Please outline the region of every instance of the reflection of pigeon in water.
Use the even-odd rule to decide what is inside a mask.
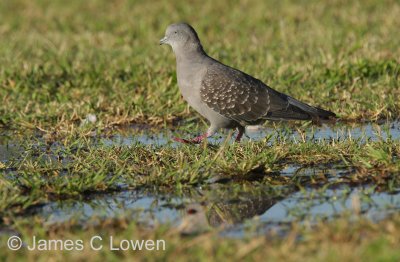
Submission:
[[[210,228],[207,219],[205,211],[205,209],[202,205],[193,203],[193,204],[188,205],[186,209],[186,213],[182,220],[182,221],[178,228],[179,232],[184,235],[190,235],[202,233],[208,231]]]
[[[173,24],[168,27],[164,38],[160,40],[160,44],[170,44],[175,54],[177,63],[177,74],[178,84],[184,98],[193,108],[210,121],[210,126],[206,133],[191,140],[175,138],[178,142],[186,142],[199,143],[205,138],[211,136],[220,128],[237,128],[239,132],[235,141],[240,141],[246,126],[261,123],[266,120],[312,120],[316,121],[328,119],[336,116],[332,112],[308,105],[284,94],[280,93],[269,87],[259,80],[238,70],[225,65],[210,57],[206,54],[194,29],[189,24]]]
[[[204,205],[193,203],[186,207],[184,216],[181,223],[178,228],[179,232],[184,235],[190,235],[202,233],[208,231],[212,227],[222,227],[242,223],[243,221],[263,214],[279,200],[278,198],[270,198],[263,194],[259,195],[261,196],[254,198],[252,197],[235,201],[229,200],[214,202]]]
[[[266,197],[265,196],[255,199],[251,198],[244,200],[243,199],[237,202],[227,203],[219,202],[221,203],[214,203],[207,212],[207,216],[210,226],[217,227],[222,225],[231,224],[235,224],[243,222],[244,220],[253,218],[253,217],[262,215],[278,201],[277,199]]]

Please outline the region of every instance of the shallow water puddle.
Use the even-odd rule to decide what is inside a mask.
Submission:
[[[381,193],[374,191],[373,187],[368,185],[357,187],[342,186],[330,189],[314,188],[307,188],[301,191],[291,189],[283,190],[284,194],[274,195],[267,186],[260,184],[246,184],[240,185],[230,183],[226,184],[216,184],[200,188],[193,188],[180,194],[149,190],[127,191],[109,194],[96,194],[83,201],[70,200],[56,201],[32,210],[33,214],[45,218],[48,223],[64,222],[73,219],[80,223],[95,223],[99,220],[109,218],[128,217],[147,227],[162,223],[167,223],[177,228],[184,234],[191,234],[216,229],[224,236],[242,237],[248,234],[264,234],[271,231],[281,233],[288,229],[291,222],[312,223],[324,219],[330,219],[347,213],[354,218],[361,216],[377,221],[384,218],[393,213],[400,211],[400,193],[396,194]]]
[[[44,218],[50,224],[74,219],[83,225],[87,223],[99,223],[102,219],[124,217],[128,217],[147,227],[166,222],[177,228],[184,234],[188,234],[217,229],[225,236],[242,237],[249,233],[264,234],[271,231],[282,235],[289,227],[291,222],[310,223],[325,219],[330,219],[347,213],[351,218],[364,217],[374,220],[380,220],[393,213],[400,211],[400,191],[392,194],[376,191],[373,185],[360,185],[352,186],[336,183],[341,177],[345,177],[355,171],[350,168],[336,165],[322,165],[311,167],[304,167],[294,164],[285,166],[280,172],[280,176],[291,177],[317,177],[321,175],[327,179],[324,183],[311,186],[304,185],[297,187],[282,185],[277,189],[260,182],[238,182],[230,181],[225,184],[215,183],[219,180],[211,181],[203,187],[194,187],[179,193],[164,189],[143,189],[85,196],[83,200],[69,199],[50,202],[42,206],[30,208],[28,214]],[[400,140],[400,121],[386,124],[369,124],[353,126],[340,125],[316,127],[307,127],[296,129],[285,127],[248,129],[248,139],[259,140],[272,133],[269,142],[284,137],[298,141],[302,139],[314,140],[325,139],[358,139],[362,141],[392,138]],[[136,128],[126,128],[122,130],[111,131],[111,135],[95,137],[101,147],[117,145],[130,146],[136,143],[159,146],[170,144],[170,138],[173,134],[169,131],[158,133],[145,132]],[[0,136],[0,164],[18,159],[24,150],[13,137],[3,132]],[[210,139],[213,144],[224,140],[224,135]],[[12,171],[3,172],[3,176]],[[58,147],[57,142],[51,147]],[[176,142],[172,146],[180,146]]]
[[[284,125],[279,125],[275,128],[259,126],[254,126],[246,128],[246,136],[242,140],[259,140],[263,139],[269,135],[272,135],[269,142],[284,137],[295,141],[299,141],[303,139],[316,141],[326,139],[344,140],[345,139],[359,139],[363,142],[369,139],[373,141],[380,139],[386,139],[390,137],[393,139],[400,139],[400,121],[376,124],[370,123],[365,124],[343,125],[343,124],[315,126],[294,128]],[[106,145],[131,145],[137,143],[160,146],[172,143],[171,137],[176,136],[187,138],[192,138],[198,134],[181,134],[178,132],[167,131],[155,133],[148,132],[137,128],[124,128],[124,133],[116,133],[108,137],[99,140]],[[208,140],[212,143],[222,143],[229,132],[224,133],[215,135]],[[172,142],[175,145],[179,145],[179,143]]]

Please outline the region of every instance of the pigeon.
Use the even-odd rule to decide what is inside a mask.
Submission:
[[[190,140],[179,138],[174,138],[175,141],[186,143],[198,143],[213,135],[220,129],[237,129],[238,131],[235,141],[239,142],[244,134],[246,125],[258,125],[268,120],[284,121],[289,120],[311,120],[315,122],[336,118],[335,113],[317,107],[311,106],[296,99],[273,89],[259,80],[239,70],[226,65],[207,55],[203,48],[197,33],[192,26],[186,23],[178,23],[167,26],[165,37],[160,40],[160,45],[167,44],[171,46],[176,58],[176,68],[178,86],[184,99],[199,113],[210,122],[210,126],[205,133]]]

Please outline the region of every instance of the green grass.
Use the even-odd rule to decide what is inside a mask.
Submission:
[[[1,245],[0,259],[20,259],[24,257],[59,260],[63,258],[94,259],[137,258],[142,255],[149,259],[195,258],[201,261],[213,256],[216,260],[228,257],[237,259],[306,260],[398,260],[400,222],[398,217],[389,218],[377,224],[362,220],[354,223],[345,218],[307,228],[295,223],[287,237],[270,240],[263,237],[244,239],[222,239],[214,232],[187,238],[181,236],[167,225],[146,231],[130,219],[103,221],[101,226],[94,226],[69,223],[48,226],[41,217],[25,218],[27,210],[54,200],[81,199],[92,192],[105,193],[121,189],[120,184],[131,190],[140,187],[164,187],[174,191],[205,185],[207,180],[216,176],[233,178],[237,184],[248,183],[254,174],[262,176],[257,182],[271,188],[271,194],[283,194],[282,185],[300,190],[305,186],[328,187],[343,184],[355,185],[372,184],[379,192],[396,193],[400,185],[400,144],[398,140],[382,139],[367,142],[353,139],[326,141],[291,141],[284,131],[295,127],[278,125],[276,131],[280,139],[238,144],[223,143],[215,146],[149,146],[134,143],[130,146],[98,146],[95,138],[117,132],[109,129],[127,124],[137,124],[160,130],[165,128],[193,133],[206,128],[205,122],[182,100],[176,83],[175,60],[171,49],[157,44],[169,23],[187,21],[196,28],[208,54],[229,65],[250,73],[276,89],[308,103],[334,111],[344,121],[373,121],[398,118],[400,111],[400,40],[398,36],[400,5],[397,1],[189,1],[116,1],[96,0],[86,1],[16,0],[0,1],[0,128],[7,129],[0,138],[0,145],[16,140],[22,150],[22,155],[0,163],[0,227],[17,231],[26,239],[34,234],[47,238],[55,237],[87,239],[90,235],[100,231],[107,235],[116,234],[120,237],[166,238],[169,243],[167,253],[115,253],[107,252],[59,253],[11,252]],[[279,172],[288,164],[307,166],[331,164],[355,170],[348,175],[331,180],[323,174],[304,176],[280,176]],[[98,118],[94,124],[83,124],[89,113]],[[0,235],[0,244],[4,245],[7,235]],[[302,237],[302,241],[295,241],[297,235]],[[296,126],[301,131],[307,126]]]
[[[361,219],[354,223],[350,223],[345,219],[340,219],[334,222],[317,224],[312,229],[302,226],[295,227],[288,236],[278,240],[273,240],[263,237],[239,239],[232,238],[222,239],[214,232],[203,234],[199,236],[183,237],[173,229],[162,226],[152,230],[141,229],[137,224],[123,217],[117,219],[105,221],[97,226],[88,226],[83,232],[75,222],[52,225],[46,225],[44,221],[39,218],[29,220],[25,219],[19,221],[14,227],[21,233],[20,237],[29,245],[34,234],[38,239],[70,239],[74,241],[81,240],[85,248],[81,251],[29,251],[22,249],[18,252],[8,250],[5,244],[9,236],[0,236],[2,252],[0,255],[0,259],[23,260],[62,260],[69,259],[91,261],[97,261],[106,259],[110,261],[130,260],[163,261],[186,261],[190,260],[203,261],[239,260],[252,261],[297,261],[301,260],[310,261],[374,261],[378,260],[387,261],[398,261],[400,257],[398,252],[399,244],[400,218],[396,216],[376,224]],[[109,236],[114,236],[114,246],[118,245],[119,241],[123,239],[139,239],[164,240],[166,244],[165,251],[109,251]],[[92,236],[102,236],[104,248],[100,251],[90,250],[90,240]],[[302,241],[296,241],[297,236],[302,236]]]
[[[223,16],[218,13],[227,5],[224,1],[194,1],[189,4],[176,2],[162,1],[156,4],[145,1],[70,1],[67,5],[62,1],[3,1],[0,5],[0,13],[4,22],[1,28],[0,51],[1,62],[0,77],[0,121],[5,127],[24,128],[39,127],[57,132],[78,123],[90,113],[97,114],[99,127],[132,122],[162,125],[177,119],[195,116],[181,99],[176,83],[174,58],[171,49],[157,45],[168,24],[182,20],[190,22],[198,31],[204,46],[210,55],[224,62],[254,75],[278,90],[289,94],[303,101],[330,109],[345,119],[362,119],[395,118],[399,112],[399,75],[400,39],[395,36],[400,25],[397,15],[400,8],[396,1],[330,1],[322,2],[268,1],[235,2]]]

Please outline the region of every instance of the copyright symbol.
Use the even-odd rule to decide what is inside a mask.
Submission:
[[[12,236],[8,239],[7,244],[8,248],[11,250],[19,250],[22,246],[23,243],[22,242],[21,238],[17,236]]]

